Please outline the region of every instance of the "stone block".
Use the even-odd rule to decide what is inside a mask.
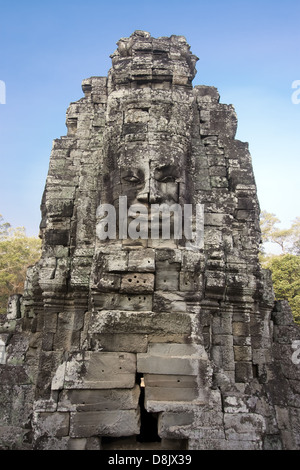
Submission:
[[[177,293],[169,292],[167,293],[163,291],[155,291],[153,297],[153,310],[159,312],[186,312],[187,308],[184,296]]]
[[[145,392],[145,402],[152,401],[186,401],[188,402],[193,400],[198,396],[197,387],[197,381],[195,376],[166,375],[144,374]]]
[[[232,325],[232,331],[233,335],[238,336],[249,336],[250,334],[250,323],[246,323],[245,321],[243,322],[233,322]]]
[[[213,226],[206,226],[204,232],[204,238],[205,246],[210,247],[212,246],[219,247],[222,245],[222,234],[221,227]]]
[[[211,167],[209,172],[210,174],[210,176],[217,176],[226,177],[227,175],[227,171],[226,167],[221,165],[216,165],[218,166]],[[218,154],[222,155],[222,150],[218,149],[217,152],[214,148],[212,151],[213,156],[214,155],[218,155]],[[219,224],[219,222],[216,218],[215,220],[211,220],[212,224],[211,222],[212,226],[214,223]],[[221,225],[223,225],[223,221],[222,220]]]
[[[224,272],[212,271],[206,271],[205,273],[205,277],[207,290],[209,290],[209,294],[212,290],[212,292],[217,291],[223,292],[225,288],[225,284],[226,280]]]
[[[224,272],[212,271],[206,271],[205,274],[206,292],[206,296],[209,297],[223,299],[224,295],[225,295],[226,279],[225,274]]]
[[[148,239],[148,247],[150,247],[157,250],[166,249],[176,249],[178,245],[178,241],[171,238],[169,239],[150,239],[152,238]]]
[[[33,450],[42,451],[40,450],[47,451],[58,451],[67,450],[68,448],[69,437],[61,437],[45,436],[41,436],[43,437],[37,439],[33,441]]]
[[[35,431],[35,438],[46,435],[50,435],[56,437],[61,437],[69,435],[69,413],[53,412],[55,413],[47,412],[40,412],[35,414],[35,420],[36,424]]]
[[[195,273],[195,272],[184,271],[179,273],[179,290],[183,292],[197,292],[202,291],[203,287],[203,279],[202,274]]]
[[[61,229],[53,230],[50,229],[45,232],[46,243],[49,245],[58,245],[67,246],[69,241],[69,231],[65,229]]]
[[[182,270],[187,271],[193,272],[193,273],[197,272],[201,272],[204,268],[205,263],[205,259],[202,253],[195,251],[189,251],[187,250],[182,252]]]
[[[128,271],[132,272],[136,271],[137,272],[151,272],[155,271],[155,251],[152,249],[137,249],[135,250],[130,250],[128,253]]]
[[[242,397],[229,394],[225,394],[223,400],[223,405],[225,414],[226,413],[241,413],[239,412],[247,413],[248,411],[248,407],[246,403],[246,399],[242,399],[244,398]]]
[[[227,188],[228,186],[228,179],[227,177],[217,176],[212,176],[210,177],[211,187],[214,188]]]
[[[163,387],[165,388],[155,387],[147,387],[145,390],[145,397],[146,403],[150,401],[157,402],[190,402],[194,400],[198,397],[198,393],[196,389],[188,388],[176,388],[170,387],[172,388]]]
[[[44,327],[47,332],[50,333],[50,332],[55,333],[57,328],[57,319],[58,315],[59,314],[50,312],[44,315]]]
[[[133,272],[129,274],[125,274],[122,276],[120,292],[135,293],[140,293],[138,292],[146,293],[154,291],[154,274],[148,273]]]
[[[62,351],[49,351],[43,352],[40,356],[40,372],[38,378],[38,392],[36,396],[36,399],[44,398],[48,397],[51,381],[52,375],[52,371],[54,371],[58,368],[62,358]]]
[[[144,382],[146,388],[150,387],[153,388],[157,387],[158,388],[183,388],[185,389],[190,388],[194,389],[197,385],[197,381],[195,376],[178,375],[160,374],[144,374]]]
[[[86,438],[76,438],[72,439],[69,439],[68,444],[68,450],[74,451],[75,450],[86,450],[86,446],[87,440]]]
[[[95,309],[101,309],[105,310],[110,309],[130,311],[147,311],[152,310],[152,296],[147,293],[135,294],[126,293],[122,294],[114,293],[96,293],[94,292],[92,297],[93,301],[93,305]]]
[[[157,290],[170,291],[178,291],[179,285],[179,274],[177,271],[173,270],[163,271],[159,270],[156,272],[155,279],[155,286]]]
[[[71,339],[73,335],[74,337],[72,330],[70,329],[58,329],[54,337],[53,344],[53,349],[56,350],[68,350],[71,346]]]
[[[197,375],[198,368],[199,364],[197,359],[175,357],[157,356],[140,353],[141,354],[137,353],[137,371],[143,373],[155,374],[188,375]]]
[[[250,347],[253,343],[255,346],[255,344],[250,335],[248,336],[234,336],[233,338],[233,342],[234,346],[243,347]]]
[[[96,350],[100,350],[108,352],[116,352],[114,351],[123,352],[135,353],[138,352],[146,352],[148,344],[148,336],[144,334],[117,334],[96,334],[91,334],[91,343],[92,349]]]
[[[91,288],[98,290],[102,292],[119,291],[119,290],[121,286],[121,275],[116,273],[107,273],[103,274],[101,271],[101,277],[100,275],[98,279],[94,279],[94,283]]]
[[[148,408],[148,402],[162,402],[165,404],[171,402],[187,402],[189,403],[198,398],[198,393],[196,389],[188,388],[171,388],[163,387],[165,388],[155,387],[147,387],[145,390],[145,394],[146,408]]]
[[[165,248],[161,248],[161,249],[156,250],[155,254],[156,266],[157,267],[161,269],[166,269],[172,266],[174,267],[172,268],[179,270],[182,259],[182,254],[181,250],[172,248],[172,249]]]
[[[224,416],[225,431],[226,439],[240,441],[240,440],[253,441],[261,441],[262,435],[266,427],[265,419],[260,415],[256,414],[244,413],[237,413],[233,414],[225,413]]]
[[[192,332],[192,325],[191,316],[188,314],[174,312],[172,313],[167,313],[148,311],[143,312],[135,311],[109,310],[103,310],[100,312],[93,312],[89,326],[89,334],[94,333],[107,333],[111,334],[112,330],[115,335],[119,333],[124,334],[135,332],[135,334],[143,334],[155,336],[162,336],[165,338],[169,335],[175,336],[180,335],[185,336],[187,341]]]
[[[212,322],[212,328],[213,334],[214,336],[223,335],[231,335],[232,333],[232,314],[229,312],[219,311],[213,315]]]
[[[202,345],[195,344],[157,343],[150,343],[148,349],[148,355],[154,355],[170,357],[189,357],[193,356],[194,358],[201,359],[207,359],[207,355]]]
[[[79,257],[73,259],[71,274],[70,283],[72,287],[76,289],[76,287],[81,286],[83,286],[88,287],[89,285],[92,259],[89,257]]]
[[[109,410],[106,411],[71,412],[70,427],[70,436],[73,438],[85,438],[97,435],[115,437],[121,437],[136,435],[140,433],[140,416],[138,410]]]
[[[214,362],[220,367],[227,371],[233,371],[235,368],[234,355],[232,345],[232,337],[228,336],[228,343],[226,344],[213,345],[212,349],[211,350],[211,356]]]
[[[201,437],[196,439],[189,439],[189,448],[192,450],[216,451],[221,450],[232,450],[230,451],[238,450],[242,451],[242,450],[246,451],[253,450],[262,450],[262,442],[245,441],[229,440],[222,438],[222,439],[211,437],[213,438],[206,438],[206,429]]]
[[[72,450],[70,451],[79,450],[101,450],[101,438],[97,436],[93,436],[89,438],[70,438],[68,441],[67,446],[67,450]]]
[[[138,385],[136,385],[131,389],[114,389],[90,390],[84,389],[78,390],[63,390],[60,395],[58,405],[58,411],[64,411],[68,410],[75,411],[93,411],[137,409],[140,393],[140,389]]]
[[[109,353],[101,352],[99,353],[96,352],[90,353],[90,357],[88,362],[86,375],[85,378],[85,382],[93,389],[92,383],[96,388],[100,381],[101,384],[105,383],[106,387],[112,382],[112,389],[114,386],[125,387],[127,383],[132,384],[132,375],[134,375],[136,370],[136,355],[129,353]]]
[[[63,388],[68,389],[97,389],[120,388],[131,388],[135,385],[136,362],[136,358],[135,354],[127,353],[99,352],[87,352],[83,354],[75,354],[66,362],[60,365],[52,382],[52,389],[60,389],[62,380],[63,380]]]
[[[252,359],[252,351],[251,346],[234,346],[234,357],[235,361],[251,361]]]
[[[226,214],[210,213],[205,213],[204,220],[205,226],[210,226],[208,225],[215,226],[221,226],[221,228],[224,224],[224,219],[226,218]],[[224,168],[225,170],[225,167],[218,167],[220,168]]]
[[[122,272],[127,271],[128,267],[128,255],[126,251],[119,251],[109,254],[104,254],[104,265],[107,271],[110,272]]]
[[[186,437],[189,433],[189,427],[193,424],[194,416],[193,412],[189,411],[182,412],[164,412],[160,414],[158,422],[158,433],[160,437],[164,438],[181,437],[179,436]]]
[[[235,381],[238,383],[247,383],[253,376],[253,372],[252,363],[248,362],[236,362],[235,367]]]

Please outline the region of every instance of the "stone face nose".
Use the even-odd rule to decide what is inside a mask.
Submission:
[[[157,186],[157,184],[154,178],[150,177],[150,178],[146,180],[144,186],[139,192],[137,196],[137,200],[141,203],[148,204],[162,203],[164,196]],[[165,194],[165,197],[167,197],[167,194]]]
[[[149,179],[145,177],[145,181],[143,186],[138,193],[136,198],[138,201],[139,202],[143,204],[148,204],[149,202]]]
[[[163,196],[159,190],[155,181],[154,178],[150,178],[149,185],[149,202],[150,204],[161,203],[163,199]]]
[[[137,196],[137,200],[141,203],[144,203],[145,204],[149,202],[149,193],[144,191],[140,192]]]

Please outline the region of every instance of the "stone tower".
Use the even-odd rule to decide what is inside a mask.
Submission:
[[[275,302],[269,274],[261,269],[258,259],[260,240],[259,207],[248,145],[235,139],[237,120],[233,106],[220,103],[218,91],[212,86],[192,86],[197,60],[183,36],[153,38],[148,32],[136,31],[130,37],[120,39],[107,77],[92,77],[82,82],[84,97],[70,106],[67,112],[67,135],[54,141],[42,204],[41,236],[43,243],[41,260],[28,270],[24,296],[11,298],[9,312],[0,325],[0,392],[2,407],[0,417],[0,448],[7,449],[236,449],[300,449],[299,344],[300,334],[286,302]],[[170,213],[170,236],[162,236],[163,217],[155,222],[160,237],[153,236],[151,209],[163,206],[201,208],[192,218],[193,234],[199,218],[201,241],[190,240],[185,231],[181,237],[175,234],[175,212]],[[114,237],[100,236],[109,225],[115,223]],[[112,207],[112,219],[105,213]],[[179,213],[180,224],[185,215]]]

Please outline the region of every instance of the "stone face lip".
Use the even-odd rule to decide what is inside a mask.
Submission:
[[[237,118],[234,106],[221,103],[217,88],[206,85],[192,86],[197,59],[183,36],[153,38],[149,32],[135,31],[131,36],[118,41],[107,77],[90,77],[82,81],[83,97],[69,106],[66,117],[67,135],[53,141],[48,174],[42,199],[40,233],[43,243],[41,260],[28,269],[24,295],[10,297],[7,314],[0,317],[0,449],[51,450],[159,449],[164,450],[300,450],[300,408],[299,379],[300,332],[287,301],[275,301],[270,273],[261,269],[259,262],[260,239],[259,206],[251,158],[247,144],[236,139]],[[191,206],[203,222],[201,244],[192,243],[188,237],[177,238],[174,224],[169,238],[137,237],[138,225],[133,208],[138,205],[148,223],[152,205]],[[116,216],[116,238],[102,238],[103,207],[112,207]]]

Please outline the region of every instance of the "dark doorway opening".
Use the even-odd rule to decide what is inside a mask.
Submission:
[[[102,450],[128,450],[132,449],[141,450],[186,450],[188,447],[188,439],[161,439],[158,434],[158,413],[154,413],[148,412],[145,408],[145,390],[143,374],[138,373],[136,377],[136,382],[140,387],[140,392],[139,401],[141,421],[140,430],[140,434],[138,435],[123,437],[106,437],[102,436]]]
[[[161,439],[158,434],[158,415],[154,413],[148,412],[145,407],[145,391],[144,380],[142,374],[137,374],[137,382],[140,386],[140,390],[141,390],[140,394],[139,401],[141,420],[140,434],[137,437],[137,442],[161,442]]]

